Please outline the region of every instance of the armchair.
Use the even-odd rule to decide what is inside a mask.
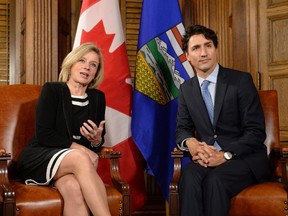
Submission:
[[[29,216],[33,215],[46,216],[50,215],[57,216],[62,215],[63,205],[63,200],[57,189],[47,186],[29,186],[24,184],[17,180],[15,170],[18,158],[24,146],[34,133],[35,107],[39,95],[41,90],[41,86],[35,85],[19,84],[17,85],[0,86],[1,103],[0,104],[0,216],[16,216],[14,215]],[[101,160],[110,160],[110,172],[113,185],[105,184],[108,196],[108,200],[110,211],[113,216],[120,215],[131,216],[130,203],[130,190],[129,185],[122,180],[119,173],[118,160],[121,156],[121,152],[115,152],[110,148],[103,148],[99,154]]]
[[[242,191],[232,199],[229,216],[282,216],[288,214],[287,195],[287,188],[288,150],[288,146],[280,145],[279,130],[278,99],[276,90],[261,90],[259,94],[265,117],[266,134],[267,136],[265,142],[273,173],[276,180],[273,182],[266,182],[250,186]],[[184,156],[182,151],[176,150],[171,154],[174,159],[174,169],[173,178],[170,184],[169,199],[169,215],[174,216],[179,215],[179,204],[178,183],[181,172],[181,160]]]

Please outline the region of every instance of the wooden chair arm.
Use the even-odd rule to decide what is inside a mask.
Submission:
[[[285,145],[283,144],[281,145],[279,150],[282,157],[287,158],[288,158],[288,145]]]
[[[123,205],[123,206],[127,206],[123,209],[123,215],[130,215],[131,213],[131,209],[130,205],[131,201],[130,192],[130,188],[129,184],[125,182],[122,178],[120,174],[119,168],[118,159],[122,157],[121,152],[116,152],[110,147],[103,147],[99,153],[99,157],[102,158],[110,159],[110,173],[113,185],[122,195],[123,201],[122,199]]]
[[[174,216],[179,215],[179,202],[178,189],[178,185],[180,177],[181,171],[181,161],[184,156],[184,153],[181,151],[175,148],[173,152],[171,152],[171,156],[174,160],[174,167],[173,176],[169,186],[169,215]]]
[[[6,209],[8,212],[8,205],[12,205],[15,206],[15,193],[13,189],[11,187],[9,182],[8,173],[8,160],[11,160],[11,154],[6,152],[4,149],[0,149],[0,195],[2,199],[2,202],[5,203],[5,209],[2,209],[1,212],[6,212]]]
[[[8,160],[11,160],[11,154],[7,153],[6,152],[4,149],[0,149],[0,185],[9,184],[8,171]]]
[[[282,183],[284,184],[286,189],[288,190],[288,175],[287,177],[288,171],[287,172],[288,168],[288,146],[286,145],[281,145],[280,150],[281,159],[282,169]]]
[[[117,152],[113,151],[113,149],[109,147],[103,147],[99,153],[99,157],[102,158],[110,159],[110,171],[112,182],[116,189],[124,195],[130,195],[130,189],[129,184],[126,183],[122,178],[120,174],[119,167],[118,159],[122,157],[121,152]]]
[[[175,159],[174,160],[173,175],[172,180],[169,186],[170,192],[174,192],[178,193],[178,184],[181,172],[181,159],[182,159],[184,155],[183,152],[177,149],[176,149],[172,152],[171,153],[171,157]]]

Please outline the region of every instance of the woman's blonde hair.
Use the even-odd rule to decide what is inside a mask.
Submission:
[[[60,75],[59,73],[59,81],[62,82],[66,82],[69,80],[72,66],[82,58],[85,54],[90,52],[93,51],[97,53],[99,58],[99,63],[96,74],[93,80],[89,83],[88,88],[96,88],[100,85],[104,78],[103,63],[103,58],[101,50],[94,44],[90,42],[86,43],[84,43],[72,50],[65,58],[62,63]]]

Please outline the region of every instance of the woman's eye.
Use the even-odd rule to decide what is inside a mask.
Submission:
[[[83,59],[79,59],[79,62],[83,63],[87,62]]]
[[[94,68],[97,68],[97,64],[95,63],[91,63],[90,66]]]

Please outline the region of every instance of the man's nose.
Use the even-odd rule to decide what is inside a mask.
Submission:
[[[201,51],[201,56],[206,56],[207,54],[207,52],[205,48],[202,48]]]

